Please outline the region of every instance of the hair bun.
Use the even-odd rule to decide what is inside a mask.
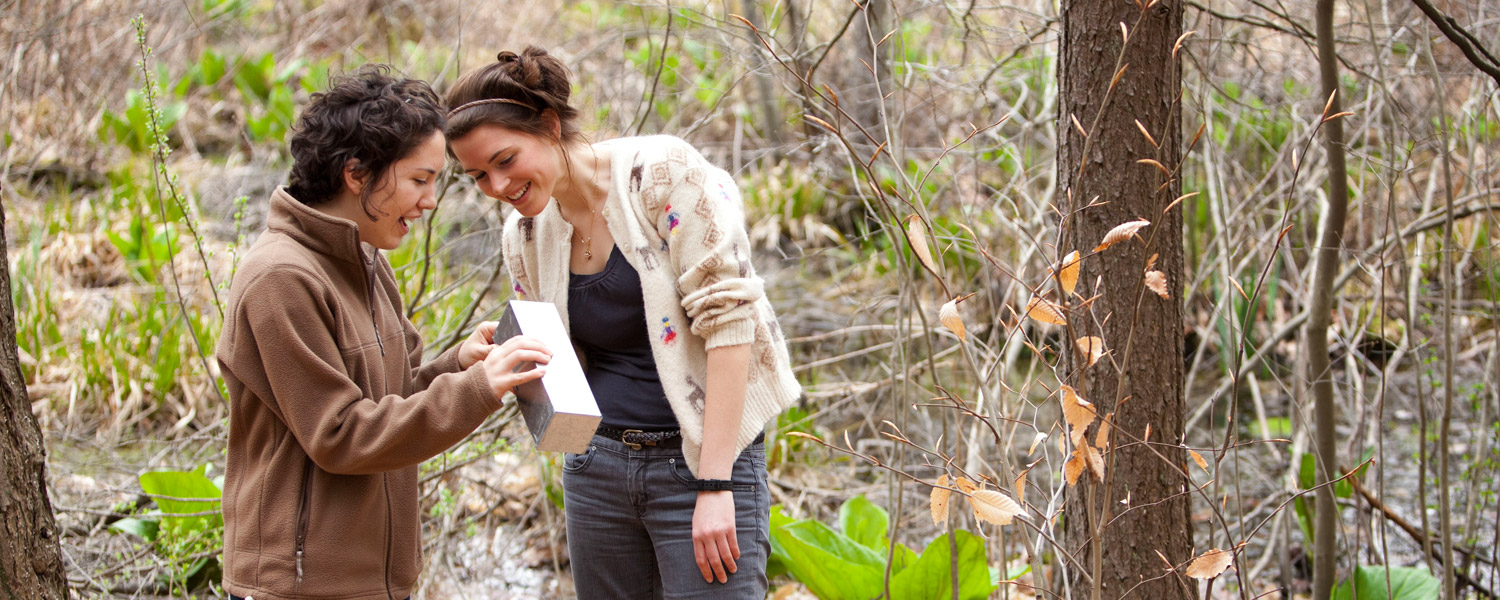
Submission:
[[[497,61],[501,63],[512,63],[518,61],[520,57],[514,52],[506,50],[507,51],[502,51],[497,54]]]

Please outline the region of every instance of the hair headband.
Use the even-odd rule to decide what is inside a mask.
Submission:
[[[472,101],[459,106],[451,110],[447,115],[449,119],[459,112],[472,107],[486,104],[503,103],[524,107],[535,111],[535,108],[525,103],[519,101],[506,98],[489,98]]]

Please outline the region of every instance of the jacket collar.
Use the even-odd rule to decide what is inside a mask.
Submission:
[[[359,239],[357,226],[354,222],[327,214],[304,204],[290,195],[284,187],[278,187],[271,197],[267,225],[268,230],[282,233],[291,237],[300,244],[317,252],[361,266],[366,266],[373,260],[373,256]]]

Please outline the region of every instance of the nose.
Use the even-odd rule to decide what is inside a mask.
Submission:
[[[509,178],[501,177],[496,172],[491,172],[483,180],[484,185],[481,186],[482,191],[489,197],[496,199],[502,199],[504,192],[509,186]]]

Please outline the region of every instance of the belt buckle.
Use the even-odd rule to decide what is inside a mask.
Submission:
[[[621,442],[627,446],[634,450],[642,450],[642,443],[634,443],[629,441],[628,438],[632,433],[639,434],[644,434],[644,431],[636,429],[625,429],[621,435]]]

